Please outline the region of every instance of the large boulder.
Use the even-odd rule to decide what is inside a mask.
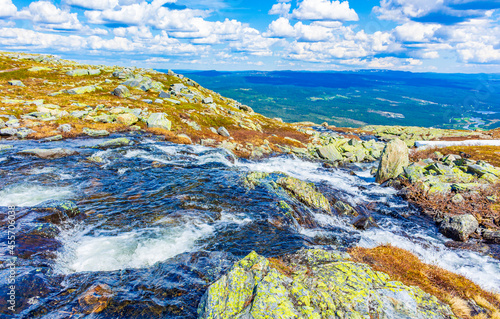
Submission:
[[[409,166],[409,153],[407,145],[401,140],[397,138],[389,142],[388,142],[383,151],[378,169],[376,175],[376,181],[379,183],[383,183],[389,179],[394,178],[400,175],[403,171],[404,167]]]
[[[474,216],[470,214],[462,214],[464,215],[448,216],[445,217],[440,225],[439,230],[445,236],[457,241],[467,241],[470,235],[474,233],[477,229],[479,225],[478,222]]]
[[[130,126],[138,122],[139,120],[137,116],[131,113],[122,113],[124,114],[119,114],[116,118],[116,120],[117,122],[125,125]]]
[[[233,266],[230,271],[209,287],[202,298],[198,308],[199,319],[216,318],[251,318],[255,319],[294,318],[386,318],[390,319],[403,318],[435,319],[442,318],[455,318],[450,308],[431,295],[414,286],[407,286],[398,281],[392,281],[387,274],[375,271],[365,264],[359,264],[349,260],[349,255],[339,252],[313,249],[302,250],[280,262],[273,259],[268,259],[253,252]]]
[[[171,130],[171,121],[167,119],[166,114],[164,113],[152,113],[147,120],[147,123],[148,127],[153,128],[159,128],[167,130]]]
[[[124,98],[132,96],[128,88],[124,85],[119,85],[118,87],[113,90],[112,94],[118,97]]]
[[[51,149],[29,149],[20,151],[18,154],[22,155],[26,155],[35,156],[44,159],[55,159],[70,156],[77,155],[78,153],[79,152],[73,150],[60,148],[53,148]]]

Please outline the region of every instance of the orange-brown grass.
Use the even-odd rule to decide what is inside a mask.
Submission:
[[[461,193],[464,199],[462,202],[454,203],[451,199],[454,194],[428,194],[417,184],[411,184],[407,181],[403,181],[405,188],[405,196],[408,201],[421,208],[425,214],[434,217],[442,217],[443,214],[450,215],[458,215],[466,213],[473,214],[481,225],[494,229],[500,228],[500,211],[499,206],[487,199],[488,196],[496,196],[500,199],[500,184],[493,185],[485,189],[481,189],[477,192],[467,192]]]
[[[282,274],[286,276],[290,277],[294,274],[294,269],[292,268],[280,259],[278,258],[268,258],[269,264],[270,267],[275,269]]]
[[[62,133],[57,131],[58,123],[47,123],[43,125],[32,128],[37,132],[32,134],[28,137],[35,139],[41,139],[53,136],[60,134],[65,138],[73,138],[79,136],[84,135],[83,130],[85,128],[100,130],[104,129],[111,133],[120,132],[125,132],[131,129],[125,125],[116,123],[96,123],[79,121],[77,122],[73,121],[69,123],[73,126],[73,130],[69,132],[64,132]]]
[[[354,248],[349,251],[351,258],[356,262],[364,263],[370,265],[373,269],[387,273],[392,279],[400,281],[407,285],[418,286],[424,291],[435,296],[443,302],[449,304],[453,311],[456,315],[465,318],[471,318],[471,312],[467,304],[466,300],[473,299],[484,308],[490,310],[489,318],[493,318],[492,315],[500,311],[500,302],[497,296],[492,293],[486,291],[468,279],[463,276],[452,273],[439,267],[421,262],[416,256],[405,250],[388,245],[385,245],[370,249],[358,247]]]
[[[433,148],[418,150],[413,150],[410,155],[410,159],[415,162],[422,159],[429,158],[435,158],[433,152],[438,151],[444,155],[451,154],[457,154],[457,156],[461,152],[468,154],[472,159],[477,160],[482,160],[486,161],[495,166],[500,166],[500,146],[451,146],[453,147],[437,148]]]

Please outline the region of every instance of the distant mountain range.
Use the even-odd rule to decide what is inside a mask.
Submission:
[[[334,72],[290,71],[249,71],[233,72],[176,70],[210,89],[237,100],[252,107],[256,111],[272,117],[280,117],[287,121],[301,121],[308,120],[319,123],[326,122],[333,125],[357,127],[365,124],[398,125],[413,125],[431,127],[475,129],[480,128],[492,129],[500,126],[500,74],[449,74],[370,70]]]

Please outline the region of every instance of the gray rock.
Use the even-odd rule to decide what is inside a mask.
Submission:
[[[43,139],[42,141],[45,142],[50,142],[59,141],[63,139],[63,136],[61,135],[54,135],[56,136],[51,136]]]
[[[71,125],[69,124],[64,124],[60,125],[57,129],[58,131],[63,132],[69,132],[73,129]]]
[[[4,129],[0,129],[0,136],[12,136],[16,135],[17,131],[17,129],[13,128],[2,128]]]
[[[329,144],[329,145],[321,147],[317,150],[318,155],[322,158],[333,162],[336,161],[341,161],[342,159],[342,154],[339,152],[334,144]]]
[[[213,98],[211,97],[208,97],[204,98],[202,102],[205,104],[209,104],[213,103]]]
[[[0,120],[0,129],[4,128],[6,126],[5,122],[1,119]]]
[[[102,72],[98,69],[89,69],[88,72],[89,75],[100,75],[101,73]]]
[[[147,123],[148,127],[153,128],[159,128],[169,130],[171,130],[171,123],[172,122],[167,119],[167,114],[163,113],[152,113],[147,120]]]
[[[75,112],[71,112],[71,115],[77,118],[82,118],[88,114],[90,112],[86,111],[73,111]]]
[[[118,87],[113,90],[112,94],[119,97],[124,98],[129,97],[131,94],[128,88],[124,85],[119,85]]]
[[[211,130],[214,134],[218,134],[217,130],[213,127],[210,127],[210,132]]]
[[[105,149],[111,148],[115,148],[129,145],[131,142],[129,139],[125,138],[117,138],[107,141],[103,142],[97,145],[96,148]]]
[[[171,90],[177,94],[182,93],[180,92],[184,89],[188,89],[187,88],[184,84],[180,83],[176,83],[178,84],[172,84],[171,86]]]
[[[89,70],[85,69],[75,69],[67,72],[66,75],[71,76],[82,76],[89,75]]]
[[[17,132],[16,135],[18,138],[23,139],[27,138],[30,134],[35,133],[35,131],[30,129],[22,129]]]
[[[87,134],[89,136],[93,137],[106,136],[110,134],[107,130],[98,130],[86,128],[84,128],[83,131],[83,133]]]
[[[165,102],[161,99],[155,99],[154,103],[159,104],[161,104]]]
[[[35,156],[44,159],[54,159],[59,158],[76,155],[80,153],[73,150],[60,148],[55,148],[51,149],[32,149],[24,150],[17,153],[21,155],[26,155]]]
[[[18,80],[12,80],[8,81],[9,84],[13,86],[25,87],[25,86],[22,81]]]
[[[404,167],[409,166],[409,153],[407,145],[402,141],[397,138],[387,143],[384,149],[377,172],[376,177],[376,181],[379,183],[383,183],[389,179],[394,178],[398,176],[403,173]]]
[[[154,102],[150,99],[144,99],[141,101],[148,104],[152,104]]]
[[[230,134],[225,127],[219,127],[219,129],[217,131],[218,134],[225,137],[230,137]]]
[[[447,237],[457,241],[467,241],[470,235],[474,233],[477,229],[479,225],[478,222],[473,215],[469,214],[462,214],[464,215],[447,216],[444,218],[439,228],[440,232]]]
[[[169,93],[162,91],[159,93],[159,98],[170,98],[171,96]]]
[[[165,101],[167,101],[174,104],[178,105],[182,103],[181,102],[177,100],[170,98],[165,98]]]
[[[500,231],[484,230],[482,236],[484,240],[488,243],[495,244],[500,244]]]

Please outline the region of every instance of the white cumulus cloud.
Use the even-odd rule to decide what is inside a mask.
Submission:
[[[15,15],[17,11],[17,7],[13,4],[11,0],[0,0],[0,18],[5,18],[10,17]]]
[[[342,2],[334,0],[332,1],[326,0],[303,0],[298,3],[298,7],[292,11],[292,17],[299,20],[330,20],[351,21],[355,21],[359,20],[358,16],[354,9],[350,8],[347,0]]]

